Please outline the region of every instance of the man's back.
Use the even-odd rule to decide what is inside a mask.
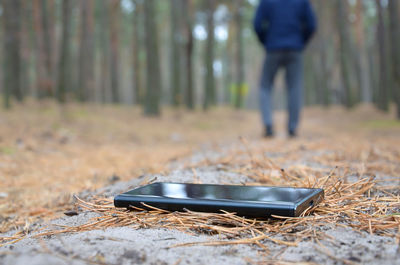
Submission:
[[[254,26],[259,39],[269,51],[278,50],[302,50],[316,29],[316,24],[315,17],[310,4],[308,0],[261,0],[254,21]]]

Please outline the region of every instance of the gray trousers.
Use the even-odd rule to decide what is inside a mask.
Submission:
[[[285,77],[288,93],[288,100],[287,104],[289,116],[288,123],[288,131],[296,131],[299,121],[302,104],[303,76],[303,62],[302,53],[298,51],[277,51],[275,52],[269,52],[265,60],[260,85],[260,105],[263,121],[265,126],[273,126],[272,114],[273,108],[272,103],[272,93],[275,76],[280,68],[285,68]]]

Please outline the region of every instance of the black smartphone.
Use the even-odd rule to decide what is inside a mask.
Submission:
[[[117,196],[114,199],[114,206],[128,208],[132,206],[144,209],[147,208],[143,204],[170,211],[183,211],[186,209],[193,211],[204,212],[213,212],[220,213],[222,209],[228,212],[233,212],[240,216],[259,217],[268,217],[272,215],[295,217],[299,216],[304,210],[319,203],[324,198],[324,192],[322,189],[304,188],[282,187],[252,186],[224,185],[200,184],[165,183],[154,183],[149,185],[143,186]]]

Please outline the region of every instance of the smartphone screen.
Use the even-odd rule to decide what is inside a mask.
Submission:
[[[153,196],[169,198],[186,199],[222,200],[233,200],[257,202],[271,202],[292,204],[300,201],[312,193],[312,189],[274,187],[252,186],[217,185],[209,185],[170,183],[156,183],[125,193],[127,194],[139,196]]]

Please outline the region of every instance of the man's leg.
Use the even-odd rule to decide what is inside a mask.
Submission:
[[[279,54],[275,53],[268,53],[264,63],[261,79],[260,86],[260,107],[262,115],[263,122],[265,127],[267,131],[265,136],[272,136],[273,132],[272,130],[273,126],[272,113],[272,99],[271,101],[273,85],[275,76],[279,68]]]
[[[302,92],[303,90],[303,61],[301,52],[290,52],[287,57],[286,72],[286,80],[288,92],[288,108],[289,116],[288,125],[288,129],[290,136],[295,136],[299,121],[303,98]]]

